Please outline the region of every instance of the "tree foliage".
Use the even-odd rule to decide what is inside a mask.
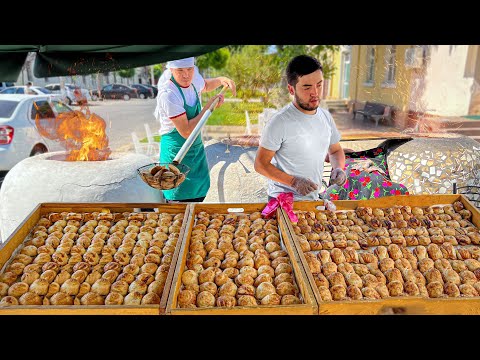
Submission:
[[[162,74],[163,70],[163,65],[161,64],[156,64],[153,69],[154,73],[155,83],[158,82],[158,81]]]
[[[329,79],[333,76],[335,71],[334,62],[334,54],[340,50],[340,46],[336,45],[276,45],[279,57],[279,64],[285,69],[289,61],[294,57],[302,54],[309,55],[318,59],[322,65],[323,69],[323,75],[325,79]]]
[[[268,98],[273,88],[280,83],[282,74],[279,67],[278,58],[275,54],[268,54],[268,46],[258,45],[251,45],[242,47],[232,54],[226,68],[226,72],[231,78],[235,80],[239,93],[244,100],[260,92],[264,95],[264,101],[268,103]]]
[[[118,75],[123,78],[130,78],[134,76],[135,74],[135,69],[133,68],[129,68],[131,69],[122,69],[118,71]]]
[[[211,67],[217,70],[221,69],[225,67],[229,59],[231,54],[229,48],[224,47],[211,52],[207,53],[200,56],[196,58],[196,64],[201,71],[210,67]]]

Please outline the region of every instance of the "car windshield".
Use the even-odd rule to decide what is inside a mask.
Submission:
[[[14,101],[4,100],[0,100],[0,118],[10,118],[13,113],[18,105],[18,102]]]

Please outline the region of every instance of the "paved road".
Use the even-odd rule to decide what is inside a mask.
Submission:
[[[147,123],[153,133],[157,133],[160,125],[153,115],[156,104],[156,99],[132,99],[128,101],[118,100],[109,100],[93,102],[90,107],[90,111],[100,116],[106,121],[110,147],[114,151],[122,151],[129,147],[131,148],[132,142],[131,132],[135,131],[140,139],[146,137],[144,123]]]

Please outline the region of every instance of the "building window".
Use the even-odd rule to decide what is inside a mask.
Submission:
[[[367,63],[366,61],[367,66],[367,70],[366,83],[372,84],[374,83],[375,67],[375,54],[376,50],[374,46],[371,46],[367,48]]]
[[[396,63],[396,45],[390,45],[386,47],[385,58],[385,69],[386,67],[385,83],[390,84],[391,84],[395,83]]]

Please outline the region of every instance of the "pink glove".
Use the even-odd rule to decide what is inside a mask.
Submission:
[[[308,179],[301,177],[294,176],[291,185],[292,189],[293,188],[304,197],[306,195],[313,191],[318,189],[318,186],[312,181]]]
[[[340,168],[336,168],[332,170],[330,177],[330,185],[334,185],[335,184],[340,186],[344,185],[347,179],[346,173]]]

